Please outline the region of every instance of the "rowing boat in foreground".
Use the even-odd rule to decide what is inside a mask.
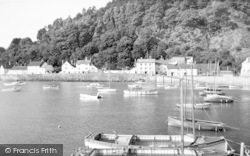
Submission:
[[[184,149],[184,152],[182,153],[181,149],[177,148],[150,148],[136,149],[126,148],[128,149],[123,148],[115,149],[94,149],[84,148],[80,148],[71,156],[226,156],[227,154],[212,150],[204,150]]]
[[[182,139],[181,135],[127,135],[107,134],[99,133],[95,135],[91,134],[85,137],[85,146],[90,148],[103,149],[126,148],[138,149],[145,148],[153,147],[160,148],[180,148],[182,144]],[[212,137],[208,136],[204,137],[204,136],[195,138],[191,135],[184,135],[184,147],[188,148],[203,149],[212,149],[217,151],[229,153],[234,151],[229,150],[228,152],[228,145],[227,140],[223,137]]]
[[[213,121],[205,120],[195,119],[194,121],[195,129],[198,130],[214,131],[225,130],[225,129],[230,127],[225,124],[225,123]],[[169,116],[167,121],[167,125],[177,127],[181,127],[181,119],[177,117],[175,117]],[[184,127],[187,128],[192,128],[193,124],[192,126],[192,121],[193,120],[186,118],[184,120]]]
[[[194,109],[210,109],[212,105],[211,103],[198,103],[194,104],[194,105],[190,103],[186,103],[185,105],[184,103],[184,108],[191,109],[192,109],[193,105],[194,107]],[[178,103],[177,105],[176,103],[177,107],[181,107],[182,106]]]

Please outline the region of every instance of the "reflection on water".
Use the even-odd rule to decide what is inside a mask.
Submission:
[[[127,83],[112,83],[111,87],[119,90],[115,93],[107,93],[103,94],[103,99],[91,101],[87,100],[80,100],[80,93],[93,95],[97,95],[97,89],[85,87],[89,83],[63,82],[56,82],[60,89],[58,90],[43,90],[42,86],[45,84],[53,84],[53,82],[49,83],[37,82],[28,82],[23,88],[21,92],[16,93],[12,92],[0,92],[0,97],[1,101],[0,108],[0,139],[2,143],[59,143],[64,144],[64,155],[69,155],[75,151],[78,147],[84,146],[84,137],[91,132],[94,133],[100,132],[111,133],[115,130],[117,133],[132,134],[180,134],[180,129],[166,126],[166,120],[169,115],[174,116],[179,116],[179,109],[175,104],[180,102],[179,95],[180,90],[166,90],[163,88],[158,90],[158,95],[138,96],[123,96],[123,90],[127,88]],[[216,136],[225,135],[226,138],[239,142],[243,141],[250,146],[250,118],[249,107],[250,95],[248,90],[225,90],[226,94],[235,98],[235,102],[228,104],[214,104],[210,110],[195,110],[195,114],[196,118],[208,120],[210,119],[223,122],[233,127],[240,128],[240,130],[229,130],[225,132],[207,132],[197,131],[196,135],[209,135]],[[0,90],[6,87],[1,82],[0,84]],[[186,116],[191,116],[190,111],[186,111]],[[199,91],[195,91],[197,98]],[[191,129],[186,131],[191,134]],[[188,98],[190,99],[190,93]]]

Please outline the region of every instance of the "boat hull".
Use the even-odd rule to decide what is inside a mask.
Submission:
[[[156,90],[124,90],[124,95],[154,95],[158,94],[158,91]]]
[[[218,122],[214,122],[205,120],[200,120],[196,119],[195,122],[195,128],[196,130],[207,131],[215,131],[224,130],[226,129],[226,125],[222,123]],[[167,120],[168,126],[178,127],[181,127],[181,120],[179,118],[175,117],[168,117],[168,122]],[[192,120],[190,119],[184,119],[184,125],[182,125],[186,128],[191,128],[193,127]]]
[[[181,139],[182,139],[181,135],[126,135],[108,134],[98,133],[97,135],[93,135],[91,134],[85,137],[85,146],[89,148],[102,149],[128,148],[132,149],[153,148],[180,148],[182,144],[181,143]],[[184,147],[186,148],[201,149],[201,150],[206,149],[212,149],[218,151],[223,152],[227,151],[228,144],[224,137],[197,137],[195,140],[192,136],[186,135],[184,137]]]
[[[194,109],[210,109],[212,105],[211,103],[196,103],[198,104],[194,104]],[[184,107],[188,109],[192,109],[193,105],[191,104],[184,104]],[[182,106],[178,103],[177,106],[178,107]]]
[[[232,97],[219,95],[209,95],[203,98],[204,103],[205,102],[209,102],[220,103],[232,103],[234,100]]]

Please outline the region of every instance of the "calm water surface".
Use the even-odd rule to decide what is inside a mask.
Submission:
[[[60,90],[43,90],[42,86],[45,84],[53,84],[50,82],[27,82],[21,92],[0,92],[0,137],[1,143],[8,144],[16,143],[25,144],[34,144],[38,143],[47,144],[64,144],[64,155],[68,156],[74,152],[77,148],[84,146],[84,137],[90,133],[104,132],[105,133],[112,133],[115,131],[121,134],[180,134],[179,128],[166,127],[165,122],[168,116],[179,115],[179,110],[174,106],[179,100],[179,90],[169,90],[159,89],[159,94],[155,95],[139,97],[123,97],[123,90],[127,88],[127,83],[112,83],[111,86],[118,89],[118,93],[103,94],[104,99],[97,101],[82,101],[78,98],[80,93],[94,94],[98,93],[96,89],[86,88],[87,83],[77,82],[57,82],[53,83],[59,85]],[[200,135],[204,134],[214,136],[224,135],[228,139],[238,142],[244,142],[250,146],[250,90],[225,90],[225,92],[235,98],[235,102],[231,104],[214,104],[211,110],[204,111],[200,110],[195,110],[195,115],[201,119],[207,119],[211,118],[217,121],[221,121],[233,127],[239,128],[241,130],[229,130],[225,132],[196,132]],[[7,88],[0,81],[0,89]],[[230,143],[234,148],[238,148],[235,143]],[[190,111],[185,114],[190,115]],[[108,85],[106,82],[102,84]],[[57,128],[60,124],[61,128]]]

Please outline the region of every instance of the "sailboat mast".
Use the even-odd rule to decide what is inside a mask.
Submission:
[[[191,64],[191,92],[192,96],[191,94],[192,98],[192,122],[193,134],[194,139],[195,137],[195,126],[194,111],[194,98],[193,83],[193,64]]]
[[[184,113],[183,106],[183,77],[181,77],[180,82],[180,87],[181,85],[180,90],[180,98],[181,102],[180,100],[181,104],[181,111],[180,115],[181,119],[181,150],[183,154],[184,152],[184,116],[183,111]]]

